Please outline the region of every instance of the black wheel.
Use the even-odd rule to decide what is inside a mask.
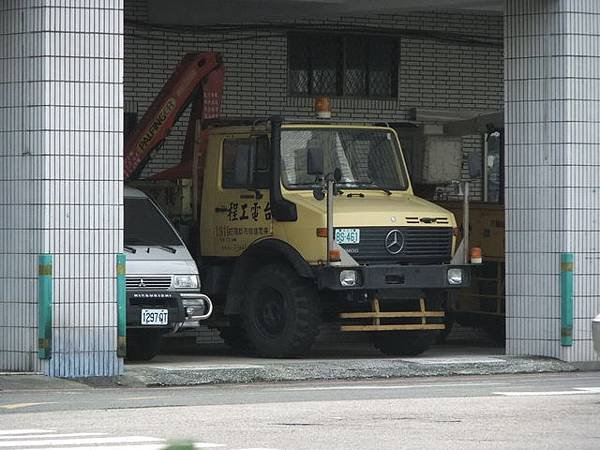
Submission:
[[[244,354],[251,352],[253,348],[251,343],[242,326],[241,321],[238,317],[230,319],[231,326],[219,328],[219,335],[226,345],[236,352]]]
[[[435,339],[436,334],[428,331],[391,331],[387,332],[381,332],[373,334],[373,345],[384,354],[391,356],[415,356],[420,354],[429,349]]]
[[[146,361],[150,360],[160,352],[160,342],[162,333],[161,330],[153,329],[131,329],[127,331],[127,342],[126,359],[130,361]]]
[[[400,331],[379,332],[373,333],[372,338],[373,345],[384,354],[391,356],[415,356],[420,354],[429,349],[440,332],[438,330],[410,331]],[[443,310],[443,304],[445,300],[445,293],[432,291],[427,297],[426,302],[426,310],[433,311],[439,311]],[[443,322],[443,319],[435,319],[427,318],[428,323]],[[419,305],[419,301],[414,301],[412,305]],[[414,307],[413,309],[418,309],[418,307]]]
[[[319,332],[319,321],[318,294],[314,285],[311,281],[300,277],[290,268],[284,265],[268,265],[258,270],[251,278],[247,297],[242,304],[242,323],[244,331],[249,340],[255,353],[262,356],[279,358],[299,356],[309,350]]]
[[[481,326],[487,335],[493,340],[495,344],[504,346],[506,342],[505,320],[502,316],[501,318],[488,318],[483,321]]]
[[[451,312],[446,311],[446,317],[444,321],[445,329],[440,331],[437,335],[435,339],[435,344],[441,344],[445,343],[447,338],[450,334],[453,328],[455,323],[455,319]]]
[[[456,321],[455,312],[456,304],[458,301],[458,294],[457,290],[447,294],[445,300],[441,300],[441,307],[445,313],[445,318],[444,316],[443,322],[445,326],[444,330],[439,331],[435,339],[435,344],[441,344],[445,342],[447,337],[449,336],[453,328]],[[433,308],[436,304],[434,301]]]

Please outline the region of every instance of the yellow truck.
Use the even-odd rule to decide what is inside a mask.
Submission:
[[[274,118],[267,122],[230,126],[224,121],[210,127],[199,196],[199,261],[204,291],[214,298],[216,322],[224,341],[235,348],[250,350],[264,356],[285,357],[301,355],[311,347],[318,333],[321,320],[339,320],[344,331],[371,332],[374,345],[388,355],[415,355],[427,349],[443,325],[443,310],[449,290],[469,285],[470,268],[463,264],[452,264],[456,223],[452,213],[413,195],[396,135],[391,128],[371,125],[287,121]]]
[[[274,117],[266,119],[204,119],[198,123],[191,169],[169,171],[193,178],[192,219],[194,224],[191,245],[201,271],[202,290],[213,299],[214,311],[209,325],[218,328],[224,341],[234,348],[269,357],[296,357],[307,353],[316,339],[321,321],[339,321],[342,331],[371,333],[374,346],[389,355],[416,355],[426,350],[443,327],[448,292],[470,285],[470,265],[453,259],[456,246],[456,222],[452,213],[414,195],[396,132],[387,126],[364,123],[342,123],[331,119],[322,101],[319,120],[292,120]],[[137,164],[128,164],[127,154],[125,166],[137,171]],[[159,104],[154,109],[162,114],[165,108]],[[167,95],[161,101],[174,103]],[[151,118],[144,123],[156,124]]]

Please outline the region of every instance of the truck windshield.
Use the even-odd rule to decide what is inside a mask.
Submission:
[[[344,188],[403,190],[408,188],[406,173],[394,135],[385,130],[358,128],[321,128],[317,129],[283,129],[281,141],[282,178],[284,186],[289,189],[309,189],[316,185],[316,176],[307,174],[307,160],[308,148],[323,147],[325,175],[331,173],[338,167],[341,171],[342,177],[339,185]]]
[[[149,199],[145,198],[126,198],[124,200],[124,245],[129,246],[174,246],[183,245],[180,240],[167,221]]]

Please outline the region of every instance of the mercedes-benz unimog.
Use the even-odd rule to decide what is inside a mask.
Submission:
[[[414,196],[396,133],[389,127],[365,123],[341,123],[328,118],[327,101],[319,102],[322,120],[288,120],[280,118],[227,120],[193,116],[200,119],[194,152],[184,150],[184,155],[194,155],[169,174],[193,178],[193,200],[196,242],[192,244],[201,272],[203,290],[214,300],[213,327],[218,327],[225,342],[235,348],[270,357],[293,357],[303,355],[313,345],[322,321],[339,321],[342,331],[370,333],[375,346],[389,355],[416,355],[427,349],[444,325],[444,306],[449,291],[469,284],[470,266],[454,261],[456,223],[452,213]],[[146,156],[131,145],[125,163],[127,177]],[[201,54],[202,64],[192,64],[188,70],[210,67],[207,54]],[[142,120],[154,137],[159,119]],[[199,86],[207,86],[214,71],[209,71],[200,78]],[[163,105],[174,104],[173,97],[162,95]],[[153,110],[163,112],[165,107],[158,105]]]

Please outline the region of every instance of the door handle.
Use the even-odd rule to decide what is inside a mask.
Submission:
[[[223,207],[216,207],[215,210],[215,212],[218,212],[225,213],[229,211],[229,208]]]

